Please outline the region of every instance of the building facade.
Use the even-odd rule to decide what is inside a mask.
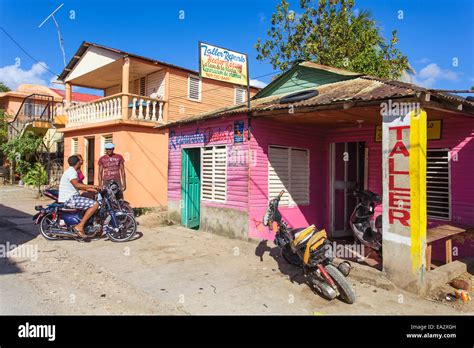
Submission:
[[[402,180],[385,177],[384,166],[400,175],[406,172],[386,161],[389,156],[383,149],[389,137],[381,128],[385,120],[404,118],[412,112],[427,114],[426,167],[416,167],[425,173],[426,229],[443,225],[463,226],[467,229],[474,227],[474,185],[469,181],[474,169],[474,104],[463,98],[442,94],[409,84],[372,78],[310,63],[301,63],[263,89],[253,98],[250,112],[244,108],[224,110],[165,125],[170,128],[168,203],[170,217],[185,226],[241,239],[273,240],[275,234],[261,223],[269,200],[285,189],[280,206],[283,218],[292,227],[302,227],[312,224],[327,230],[331,239],[345,238],[351,235],[349,219],[357,201],[350,193],[355,189],[366,189],[385,196],[385,189],[397,189],[399,194],[403,194]],[[472,232],[452,242],[457,251],[456,258],[472,256],[474,251],[474,237]],[[389,224],[398,219],[404,223],[399,214],[410,207],[410,199],[388,203],[395,215],[387,215]],[[298,91],[306,92],[317,89],[317,94],[299,101],[284,98]],[[438,243],[433,250],[433,258],[444,259],[444,244]],[[380,204],[376,209],[376,216],[384,213]],[[411,166],[406,175],[417,171]],[[413,144],[408,151],[416,153]],[[406,239],[393,237],[397,241]]]
[[[207,79],[200,79],[196,71],[100,45],[84,42],[59,77],[66,84],[66,101],[74,86],[93,88],[103,91],[103,98],[78,106],[68,106],[66,126],[62,131],[64,135],[65,160],[70,154],[79,153],[84,155],[86,179],[88,183],[98,183],[98,158],[104,154],[104,144],[112,141],[116,146],[115,151],[124,156],[127,181],[126,199],[135,207],[146,207],[167,206],[168,162],[168,129],[157,131],[154,127],[160,124],[186,118],[198,114],[226,106],[243,103],[247,100],[246,92],[242,87]],[[250,94],[254,95],[259,89],[251,87]]]

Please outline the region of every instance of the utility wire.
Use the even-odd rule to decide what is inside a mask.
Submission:
[[[3,27],[0,27],[0,28],[11,41],[18,47],[30,58],[36,62],[46,70],[52,74],[56,76],[58,76],[60,75],[52,71],[46,66],[45,65],[30,54],[10,35]]]

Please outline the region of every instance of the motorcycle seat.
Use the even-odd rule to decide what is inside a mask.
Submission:
[[[291,230],[292,236],[293,234],[293,240],[291,244],[293,249],[298,249],[304,246],[308,240],[310,240],[316,229],[317,228],[313,225],[312,225],[305,228],[299,228]]]
[[[60,203],[59,208],[58,206],[59,211],[63,212],[72,213],[79,212],[80,210],[80,209],[65,207],[64,204]]]

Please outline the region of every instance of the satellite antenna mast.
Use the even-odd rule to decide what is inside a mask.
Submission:
[[[63,57],[63,62],[65,67],[66,66],[66,62],[64,46],[64,41],[61,34],[58,23],[57,22],[54,16],[54,14],[65,4],[63,3],[54,10],[51,14],[47,16],[44,20],[38,27],[39,28],[41,28],[46,21],[50,18],[52,18],[57,29],[59,42]]]

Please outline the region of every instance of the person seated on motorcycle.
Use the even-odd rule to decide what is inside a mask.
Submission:
[[[99,206],[98,202],[92,199],[80,195],[79,190],[84,190],[90,192],[97,192],[98,188],[97,186],[83,184],[79,182],[78,177],[77,170],[81,167],[82,163],[78,156],[73,155],[68,158],[69,167],[63,174],[60,181],[58,202],[63,203],[66,208],[70,208],[82,210],[86,210],[80,223],[74,227],[80,237],[85,238],[86,236],[84,232],[84,226],[87,221],[97,210]]]

